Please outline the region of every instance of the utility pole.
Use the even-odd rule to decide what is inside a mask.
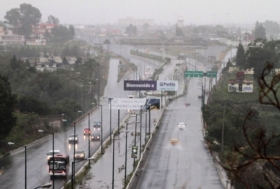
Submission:
[[[222,153],[224,150],[224,129],[225,115],[225,104],[224,106],[223,115],[223,119],[222,132]]]

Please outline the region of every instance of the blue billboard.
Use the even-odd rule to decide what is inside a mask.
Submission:
[[[147,91],[148,90],[156,90],[157,88],[157,81],[147,80],[124,80],[124,90],[133,90],[131,91],[143,90]]]

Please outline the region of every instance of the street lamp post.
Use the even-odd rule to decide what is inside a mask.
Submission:
[[[114,164],[115,160],[114,162],[115,157],[114,159],[115,153],[115,133],[113,133],[113,150],[112,165],[112,189],[114,189]],[[127,130],[125,131],[124,132],[128,133],[126,132],[130,132]],[[121,132],[117,134],[123,133]]]
[[[126,143],[125,152],[125,169],[124,184],[124,189],[126,186],[126,178],[127,164],[127,131],[126,133],[126,140],[125,145]],[[126,123],[126,130],[128,130],[128,123]]]
[[[124,187],[126,187],[127,178],[126,180],[127,174],[127,133],[129,132],[128,129],[128,125],[131,124],[136,123],[138,122],[134,122],[128,123],[126,121],[126,135],[125,150],[125,168],[124,183]]]
[[[52,153],[53,151],[52,156],[52,161],[53,159],[52,164],[52,188],[54,189],[55,184],[54,181],[54,132],[48,134],[52,134]],[[46,132],[43,130],[38,130],[38,132],[42,133]]]
[[[102,146],[103,142],[103,127],[102,129],[103,125],[103,120],[102,109],[103,109],[101,104],[97,103],[99,104],[96,105],[101,107],[101,124],[100,125],[101,129],[100,127],[101,133],[101,137],[100,144],[101,150],[101,154],[103,154],[103,144]]]
[[[90,160],[88,161],[95,159],[93,158],[88,158],[78,161],[73,161],[72,164],[72,168],[71,183],[71,189],[74,189],[74,183],[75,177],[74,179],[75,173],[73,171],[73,166],[74,168],[76,162],[77,163],[87,160]]]
[[[27,154],[26,145],[24,146],[25,150],[25,189],[27,189]]]
[[[112,113],[111,104],[112,98],[109,98],[110,106],[110,144],[111,142],[111,134],[112,136],[111,131],[112,133],[111,124],[112,126],[111,122],[112,118],[111,117],[111,111]]]
[[[88,136],[88,158],[90,158],[90,136]],[[90,130],[90,113],[88,113],[88,133]],[[90,166],[90,159],[89,161],[89,168]],[[91,132],[90,131],[90,133],[91,133]]]
[[[98,74],[98,78],[96,80],[98,81],[98,90],[97,90],[97,104],[99,105],[100,104],[100,101],[99,101],[99,88],[100,88],[100,79],[99,79],[99,74]],[[99,73],[99,72],[98,72]]]
[[[141,141],[142,137],[141,139],[142,131],[142,108],[141,106],[140,113],[140,146],[139,151],[140,149],[139,153],[140,151],[139,155],[140,157],[141,153]]]
[[[134,146],[136,146],[136,139],[137,125],[137,113],[136,115],[135,127],[134,138]],[[133,170],[135,166],[135,155],[133,158]]]
[[[147,127],[147,110],[145,113],[145,143],[146,145],[146,141]]]
[[[24,146],[25,152],[25,174],[24,172],[25,176],[25,178],[24,176],[25,180],[25,189],[27,189],[27,150],[26,145]],[[14,145],[16,144],[12,142],[8,142],[8,145]]]

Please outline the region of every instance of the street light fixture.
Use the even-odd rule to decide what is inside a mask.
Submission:
[[[49,134],[52,134],[52,153],[53,151],[52,156],[53,160],[53,164],[52,169],[53,167],[52,174],[53,174],[52,177],[52,183],[53,189],[54,189],[54,184],[55,186],[54,181],[54,132],[53,132]],[[46,131],[42,130],[38,130],[39,133],[43,133]]]
[[[75,154],[76,148],[75,150],[76,146],[76,140],[74,139],[73,155],[74,162],[75,160]],[[74,138],[76,135],[76,122],[74,122]],[[75,171],[75,164],[72,168],[72,171],[76,172]],[[80,110],[76,111],[79,113],[82,113],[82,111]]]
[[[88,158],[90,158],[90,134],[88,137]],[[88,131],[90,131],[90,117],[90,113],[88,113]],[[89,168],[90,166],[90,159],[89,161]],[[91,133],[92,132],[90,132],[90,133]]]
[[[74,178],[75,172],[73,168],[75,164],[76,163],[77,163],[88,160],[91,161],[89,160],[94,160],[94,158],[88,158],[78,161],[73,161],[72,163],[72,167],[71,182],[71,189],[75,188],[74,187],[74,181],[75,179]]]
[[[26,146],[27,145],[24,146],[25,152],[25,189],[27,189],[27,151],[26,148],[27,150]],[[8,145],[14,145],[16,144],[12,142],[8,142]]]

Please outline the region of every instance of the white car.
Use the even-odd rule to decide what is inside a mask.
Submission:
[[[60,150],[53,150],[55,151],[52,150],[48,152],[47,155],[47,159],[49,162],[50,157],[54,156],[52,155],[55,154],[53,155],[60,154]],[[54,152],[54,153],[53,154],[53,152]]]
[[[75,134],[76,135],[72,134],[70,135],[68,141],[69,139],[69,143],[78,143],[78,136],[79,135]]]
[[[186,124],[183,122],[179,122],[177,126],[178,126],[179,129],[182,129],[186,127]]]

